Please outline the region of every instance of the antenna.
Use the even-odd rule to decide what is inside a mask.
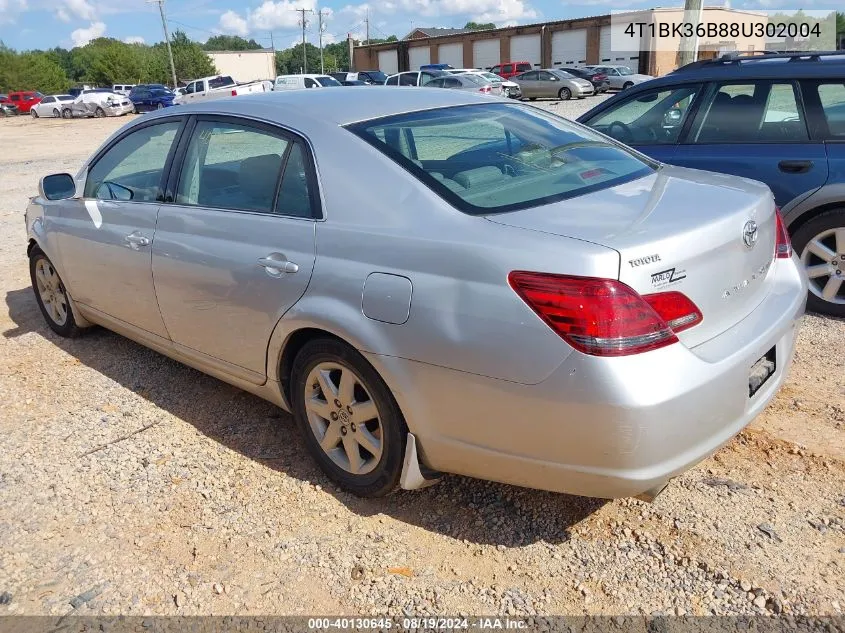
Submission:
[[[153,3],[158,4],[160,12],[165,39],[170,65],[174,90],[178,87],[173,56],[171,46],[165,15],[164,6],[164,0],[147,0],[148,3]]]

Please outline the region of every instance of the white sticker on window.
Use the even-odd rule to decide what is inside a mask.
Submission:
[[[96,200],[86,200],[84,204],[86,209],[94,224],[96,228],[100,228],[102,224],[102,216],[98,207]]]

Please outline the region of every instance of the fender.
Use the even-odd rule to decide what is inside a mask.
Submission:
[[[823,186],[808,195],[798,197],[789,203],[781,210],[787,227],[789,229],[809,213],[820,207],[835,205],[839,204],[845,206],[845,183],[837,183]]]

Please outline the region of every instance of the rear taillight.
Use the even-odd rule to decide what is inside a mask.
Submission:
[[[792,249],[789,235],[787,231],[781,215],[780,211],[777,207],[775,211],[776,217],[776,237],[775,258],[790,258],[792,254]]]
[[[492,91],[491,90],[490,86],[484,86],[479,89],[479,93],[480,92],[488,94]]]
[[[237,90],[233,89],[231,91],[231,96],[237,96]]]
[[[620,356],[640,353],[670,345],[678,340],[667,321],[676,323],[681,331],[702,321],[701,313],[692,301],[678,292],[660,293],[643,297],[627,285],[617,280],[514,271],[508,277],[511,287],[550,327],[573,347],[584,353],[597,356]]]

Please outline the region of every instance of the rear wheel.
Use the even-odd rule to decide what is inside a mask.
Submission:
[[[792,237],[793,248],[800,257],[809,279],[808,309],[823,314],[845,318],[845,208],[823,212],[800,226]]]
[[[63,108],[61,115],[63,119],[71,119],[72,117],[72,112],[69,108],[65,108],[64,110]]]
[[[52,112],[54,118],[59,118],[61,115],[60,111],[56,108],[54,108]]]
[[[627,82],[623,85],[623,89],[627,89],[633,86],[634,85],[633,82]]]
[[[570,99],[572,95],[571,91],[567,88],[566,89],[565,87],[560,89],[558,96],[560,100],[568,100]]]
[[[407,436],[407,427],[390,390],[372,366],[354,349],[336,339],[315,339],[306,344],[294,359],[291,378],[291,402],[295,418],[311,454],[325,473],[341,487],[359,496],[370,497],[384,496],[397,488],[401,473]]]
[[[101,118],[105,116],[105,112],[101,107],[97,107],[95,111],[94,116],[98,118]]]
[[[32,286],[40,309],[45,319],[52,330],[61,336],[70,338],[78,336],[82,330],[76,323],[70,305],[70,301],[63,283],[52,263],[37,246],[30,254],[30,270]]]

